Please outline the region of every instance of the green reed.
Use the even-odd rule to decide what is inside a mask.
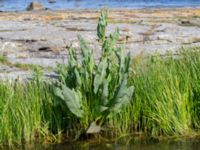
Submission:
[[[200,94],[200,84],[199,80],[200,66],[200,48],[191,48],[186,50],[185,49],[181,50],[177,55],[171,54],[166,54],[165,56],[157,55],[152,55],[147,57],[141,56],[133,59],[135,60],[133,66],[134,72],[132,73],[132,77],[130,77],[129,83],[135,85],[135,90],[132,103],[124,112],[116,118],[116,122],[123,132],[129,133],[140,132],[147,134],[154,135],[184,135],[194,130],[198,130],[199,128]]]

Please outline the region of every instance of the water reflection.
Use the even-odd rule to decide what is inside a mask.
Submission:
[[[48,145],[37,144],[33,146],[27,146],[19,149],[26,150],[198,150],[200,147],[200,143],[198,142],[192,142],[190,141],[186,142],[178,141],[180,142],[175,141],[177,142],[173,142],[155,143],[149,143],[131,144],[125,144],[107,143],[91,144],[85,143],[81,143],[77,144],[77,143],[53,145]]]

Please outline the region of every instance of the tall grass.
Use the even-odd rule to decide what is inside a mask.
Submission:
[[[199,117],[200,109],[200,79],[199,75],[200,71],[200,48],[191,48],[186,50],[181,50],[178,55],[168,54],[165,56],[156,55],[148,56],[148,59],[141,56],[134,59],[135,60],[133,65],[134,71],[129,81],[135,86],[135,90],[132,103],[126,110],[115,119],[115,123],[120,127],[118,131],[127,133],[140,132],[146,133],[152,135],[184,135],[191,132],[193,130],[198,130],[200,123]]]
[[[10,144],[9,145],[14,143],[19,144],[25,142],[30,142],[34,140],[38,140],[43,138],[47,138],[53,131],[52,129],[57,129],[54,127],[60,126],[58,120],[57,116],[53,112],[54,103],[52,98],[52,94],[50,86],[33,81],[28,82],[24,83],[19,81],[13,82],[0,81],[0,145],[6,144]],[[59,132],[56,130],[55,134]]]

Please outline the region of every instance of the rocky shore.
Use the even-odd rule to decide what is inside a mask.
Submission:
[[[78,48],[77,35],[78,34],[82,35],[94,49],[97,60],[100,50],[96,35],[96,28],[99,14],[99,10],[70,10],[62,11],[42,10],[40,11],[8,12],[0,12],[0,78],[6,78],[26,77],[31,74],[32,68],[36,65],[41,66],[46,74],[50,75],[53,74],[52,70],[56,65],[58,63],[67,63],[67,48],[71,45]],[[133,56],[143,53],[146,54],[158,51],[158,52],[163,53],[167,51],[176,51],[181,47],[200,46],[200,9],[185,8],[183,9],[147,9],[139,10],[117,9],[111,9],[109,15],[109,24],[108,29],[110,33],[118,26],[120,30],[120,39],[119,43],[126,43],[126,50],[130,50]]]

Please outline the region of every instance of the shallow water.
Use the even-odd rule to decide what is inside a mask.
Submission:
[[[104,6],[106,6],[110,8],[140,8],[159,7],[199,7],[200,5],[200,0],[58,0],[54,3],[49,3],[49,0],[36,0],[44,4],[45,7],[51,9],[85,9],[100,8]],[[26,9],[27,5],[33,0],[0,0],[0,10],[5,11],[21,11]]]
[[[191,144],[187,143],[183,144],[178,143],[174,144],[166,144],[167,143],[163,144],[131,144],[127,145],[113,144],[108,144],[94,145],[79,147],[71,147],[71,150],[76,150],[74,149],[80,150],[78,149],[89,150],[195,150],[200,149],[200,143],[198,144]],[[55,147],[51,150],[70,150],[66,147],[62,146],[60,147]]]
[[[97,144],[81,143],[77,144],[77,143],[53,145],[41,145],[37,144],[37,145],[20,148],[20,149],[25,150],[199,150],[200,148],[200,140],[199,142],[185,141],[173,141],[175,142],[170,142],[152,143],[148,143],[126,144],[108,143],[95,143]]]

